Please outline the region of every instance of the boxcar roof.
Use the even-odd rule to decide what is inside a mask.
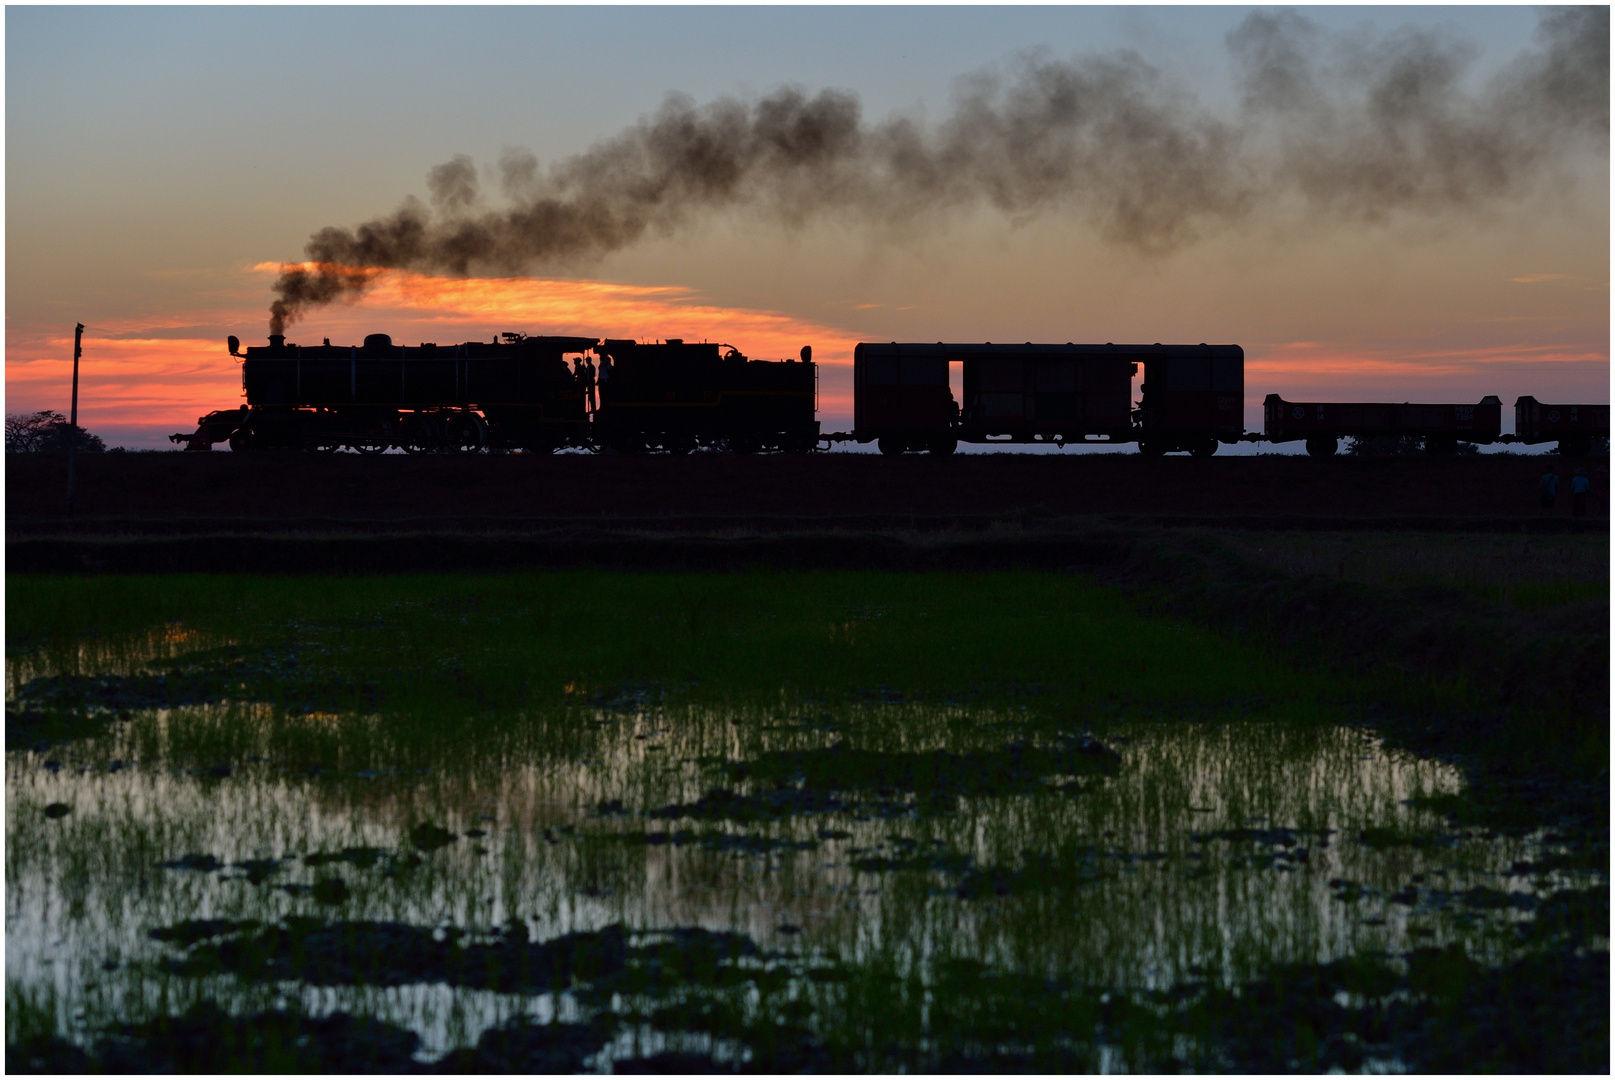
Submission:
[[[926,343],[865,342],[857,344],[856,353],[868,356],[944,357],[952,355],[1011,354],[1015,355],[1038,354],[1057,356],[1098,356],[1117,355],[1143,359],[1172,355],[1192,355],[1212,357],[1243,357],[1243,349],[1237,345],[1179,344],[1161,344],[991,343]]]

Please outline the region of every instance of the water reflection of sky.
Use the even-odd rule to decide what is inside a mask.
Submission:
[[[314,1010],[358,1010],[414,1028],[435,1055],[513,1013],[567,1016],[574,1003],[422,984],[391,988],[256,986],[223,975],[195,981],[160,970],[168,951],[147,933],[186,919],[278,920],[294,915],[484,929],[520,921],[537,940],[620,923],[634,931],[693,926],[745,933],[770,950],[923,969],[941,957],[972,957],[994,968],[1046,974],[1111,988],[1159,988],[1200,975],[1233,984],[1276,964],[1462,942],[1477,957],[1498,961],[1510,950],[1508,906],[1477,916],[1439,899],[1474,888],[1527,891],[1532,881],[1508,873],[1513,862],[1540,855],[1541,842],[1454,830],[1416,800],[1458,791],[1462,780],[1451,766],[1389,751],[1364,729],[1124,720],[1099,735],[1121,753],[1118,769],[1078,794],[1048,793],[960,798],[947,813],[887,797],[876,814],[852,792],[853,809],[753,823],[649,817],[650,810],[693,802],[717,785],[748,792],[723,766],[774,751],[819,749],[840,740],[875,751],[990,749],[1024,737],[1015,713],[906,705],[719,710],[556,711],[482,742],[467,728],[464,755],[444,754],[431,764],[310,771],[273,753],[288,729],[307,724],[374,732],[385,718],[293,718],[262,705],[229,704],[147,712],[76,744],[6,753],[7,982],[10,988],[54,988],[62,1015],[86,1025],[172,1009],[205,994],[246,1010],[297,997]],[[258,732],[260,752],[233,759],[228,777],[214,777],[189,743],[213,726]],[[162,868],[188,854],[230,864],[274,858],[285,865],[256,884],[238,867],[212,871]],[[459,835],[408,871],[411,829],[426,821]],[[306,886],[340,875],[352,894],[343,905],[321,906]],[[307,866],[309,854],[378,848],[375,859]],[[961,897],[963,865],[1009,885]],[[156,639],[106,669],[174,655]],[[8,664],[8,696],[49,665]],[[1365,828],[1395,841],[1373,847],[1358,841]],[[72,813],[51,819],[44,808],[60,802]]]

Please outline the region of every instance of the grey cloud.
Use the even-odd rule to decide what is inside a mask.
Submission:
[[[312,235],[305,253],[316,269],[291,268],[274,284],[273,333],[313,306],[359,295],[371,276],[353,268],[405,268],[434,273],[517,272],[610,253],[653,235],[668,235],[714,212],[743,207],[791,227],[834,215],[889,225],[983,205],[1020,217],[1053,212],[1082,214],[1108,240],[1146,252],[1167,252],[1237,223],[1269,201],[1298,196],[1316,216],[1375,221],[1397,212],[1440,214],[1518,196],[1583,150],[1608,155],[1609,8],[1544,10],[1536,43],[1477,91],[1464,82],[1476,50],[1466,42],[1421,32],[1397,32],[1374,39],[1330,35],[1295,11],[1253,13],[1226,37],[1241,102],[1235,116],[1215,116],[1174,80],[1130,51],[1063,61],[1031,54],[1006,78],[983,74],[962,79],[950,114],[933,127],[902,116],[869,124],[851,93],[784,88],[753,102],[725,97],[704,105],[672,94],[654,114],[545,172],[530,152],[506,150],[497,168],[508,205],[490,209],[482,204],[475,165],[463,155],[430,171],[431,208],[409,199],[394,213],[351,228],[327,227]]]

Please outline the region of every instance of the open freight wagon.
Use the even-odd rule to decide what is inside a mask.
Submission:
[[[1243,351],[1238,345],[1136,345],[904,343],[859,343],[854,352],[855,415],[852,436],[857,442],[876,442],[884,454],[918,451],[951,454],[959,443],[1137,442],[1147,455],[1182,449],[1209,456],[1219,444],[1238,442],[1243,434]],[[1142,364],[1145,377],[1140,405],[1134,410],[1130,382]],[[960,364],[963,401],[955,401],[950,386],[950,364]]]
[[[1491,394],[1474,404],[1362,403],[1291,402],[1271,393],[1264,401],[1264,438],[1273,443],[1305,440],[1308,453],[1318,458],[1335,455],[1340,438],[1407,437],[1421,439],[1427,453],[1444,454],[1456,452],[1459,441],[1487,444],[1497,441],[1501,432],[1501,399]]]
[[[1584,456],[1591,453],[1593,439],[1608,439],[1610,435],[1610,406],[1606,404],[1544,404],[1529,396],[1518,397],[1515,408],[1515,441],[1530,444],[1557,441],[1561,454]]]

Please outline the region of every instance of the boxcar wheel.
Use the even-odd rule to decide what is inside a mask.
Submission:
[[[898,456],[904,453],[906,448],[903,443],[892,437],[880,437],[877,443],[880,453],[885,456]]]
[[[1338,446],[1338,440],[1334,438],[1315,437],[1307,439],[1306,448],[1308,455],[1317,458],[1333,457],[1337,452]]]
[[[1159,457],[1164,456],[1166,449],[1163,444],[1150,440],[1141,440],[1138,445],[1138,449],[1140,454],[1147,457]]]
[[[1207,438],[1192,450],[1192,455],[1196,457],[1209,457],[1214,456],[1217,452],[1218,444],[1215,438]]]
[[[929,446],[930,453],[939,456],[950,456],[957,450],[957,438],[952,436],[937,438]]]

